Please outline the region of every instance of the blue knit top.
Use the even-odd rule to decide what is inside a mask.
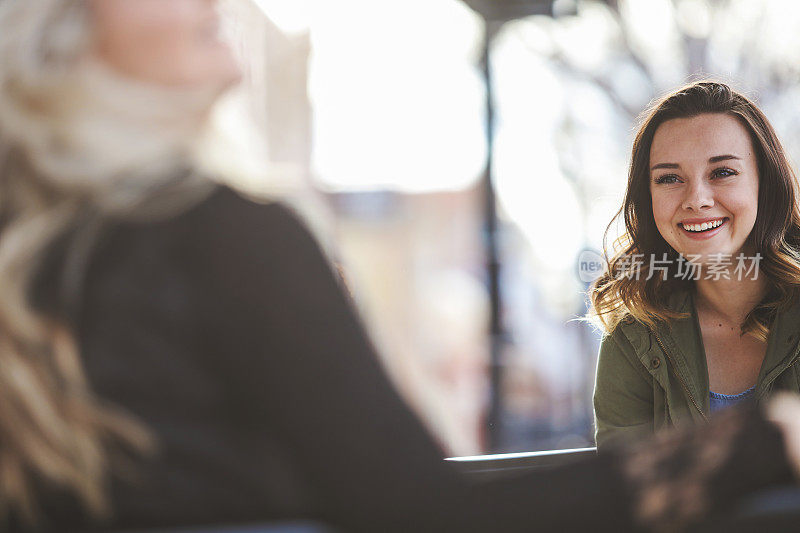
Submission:
[[[755,390],[755,385],[738,394],[729,395],[712,392],[710,392],[710,407],[712,413],[718,410],[750,399],[754,396]]]

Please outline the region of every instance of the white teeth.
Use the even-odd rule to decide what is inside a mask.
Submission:
[[[713,228],[717,227],[723,223],[723,219],[719,219],[714,221],[700,224],[693,224],[683,225],[684,229],[691,231],[702,231]]]

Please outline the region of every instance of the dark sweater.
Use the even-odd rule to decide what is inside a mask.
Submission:
[[[470,531],[625,530],[631,527],[634,488],[621,474],[622,455],[609,454],[562,469],[474,486],[442,459],[441,451],[393,388],[371,346],[345,292],[308,231],[287,208],[279,204],[257,204],[221,187],[202,203],[164,222],[109,222],[89,257],[78,302],[62,302],[60,282],[69,235],[53,245],[33,287],[34,302],[49,313],[64,316],[74,327],[89,380],[98,396],[135,414],[157,434],[162,453],[139,464],[140,483],[115,480],[113,487],[114,522],[106,527],[129,528],[224,524],[301,517],[316,519],[350,531]],[[44,489],[42,496],[52,525],[62,529],[84,527],[86,521],[78,505],[55,489]],[[781,450],[777,431],[767,439]],[[786,466],[778,452],[777,467]]]

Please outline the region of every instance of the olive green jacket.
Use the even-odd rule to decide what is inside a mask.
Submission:
[[[691,313],[691,318],[674,321],[668,326],[664,324],[652,332],[643,324],[628,316],[609,334],[604,335],[600,347],[594,394],[595,436],[599,449],[618,441],[627,442],[667,427],[706,420],[710,410],[708,374],[704,349],[692,290],[674,292],[667,303],[671,309]],[[770,329],[766,353],[756,382],[755,399],[760,402],[776,389],[800,392],[800,374],[798,336],[800,332],[800,303],[777,315]]]

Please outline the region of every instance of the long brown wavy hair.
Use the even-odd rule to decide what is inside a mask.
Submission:
[[[604,254],[607,270],[589,288],[590,311],[587,316],[600,324],[605,331],[610,333],[622,319],[629,316],[652,328],[675,319],[688,318],[687,313],[679,313],[667,306],[668,295],[678,290],[694,290],[694,281],[676,276],[680,256],[665,240],[657,229],[653,214],[650,190],[650,150],[656,130],[665,121],[711,113],[722,113],[735,117],[748,130],[756,155],[759,180],[757,219],[747,242],[762,256],[759,268],[768,281],[767,295],[747,315],[741,327],[741,333],[766,341],[772,319],[777,311],[787,308],[796,300],[800,286],[800,212],[797,205],[798,182],[777,135],[766,117],[753,102],[724,83],[713,81],[698,81],[685,86],[659,99],[645,111],[633,144],[624,203],[606,228],[604,239]],[[669,261],[666,280],[661,271],[649,274],[649,261],[640,262],[639,276],[621,276],[617,274],[635,262],[635,254],[653,255],[659,260],[666,256]],[[625,232],[613,242],[610,259],[607,244],[609,233],[620,216],[624,217]]]

